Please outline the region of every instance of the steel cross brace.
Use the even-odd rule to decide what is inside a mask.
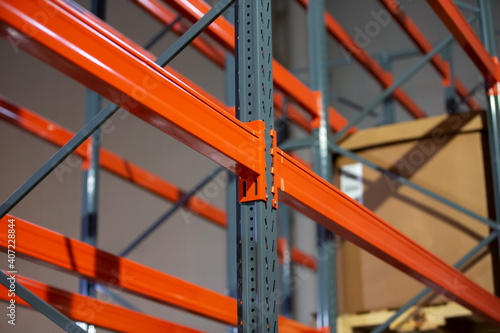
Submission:
[[[316,103],[317,99],[314,92],[313,92],[283,66],[273,59],[272,61],[273,71],[273,79],[275,87],[284,93],[299,105],[313,117],[317,117],[317,108]],[[234,27],[226,20],[221,18],[208,27],[206,32],[223,46],[230,52],[234,51],[235,42],[234,35]],[[201,0],[163,0],[165,2],[184,15],[184,17],[192,21],[196,20],[205,12],[209,10],[210,6]],[[330,125],[334,131],[340,130],[347,122],[336,110],[330,107],[329,112],[331,122]]]
[[[79,241],[7,214],[0,222],[2,224],[6,223],[8,219],[15,218],[18,236],[16,240],[16,249],[30,260],[37,262],[41,261],[54,267],[130,293],[144,297],[159,304],[170,305],[191,313],[222,323],[237,326],[236,299],[191,283],[124,258],[119,257]],[[298,333],[303,332],[311,333],[316,331],[308,326],[280,317],[279,324],[283,332]],[[7,251],[8,242],[7,233],[0,233],[0,251]],[[73,308],[78,313],[78,308]]]
[[[500,230],[500,228],[496,223],[496,222],[488,218],[482,216],[469,209],[432,191],[415,183],[409,179],[391,172],[349,150],[344,149],[334,143],[330,142],[329,146],[332,152],[340,154],[365,165],[381,173],[392,180],[396,181],[424,194],[468,216],[496,230]]]
[[[430,288],[426,288],[423,290],[408,302],[399,309],[397,310],[395,314],[388,319],[388,320],[371,331],[370,333],[381,333],[385,331],[390,325],[394,321],[410,308],[424,298],[428,293],[432,291]],[[493,232],[472,249],[465,255],[454,264],[454,267],[458,269],[463,266],[481,250],[492,242],[498,237],[496,232]]]
[[[391,85],[387,88],[358,114],[354,119],[350,120],[348,124],[332,136],[331,140],[335,142],[348,132],[350,128],[356,125],[364,119],[369,113],[372,110],[381,103],[403,84],[411,78],[430,61],[439,52],[450,45],[454,40],[453,35],[449,35],[443,39],[429,52],[416,63],[413,67],[400,77]],[[476,20],[477,16],[473,15],[467,22],[472,22]]]
[[[325,21],[328,31],[349,53],[349,55],[353,56],[358,62],[362,66],[385,88],[389,87],[393,82],[391,73],[383,70],[371,56],[356,43],[333,17],[328,12],[324,12]],[[426,117],[426,115],[410,97],[402,90],[400,88],[393,90],[392,94],[411,115],[416,118]],[[297,0],[302,7],[307,8],[309,3],[309,0]]]
[[[10,284],[14,284],[14,289],[17,296],[18,296],[56,324],[68,332],[82,333],[87,332],[80,327],[53,307],[26,288],[15,278],[11,280],[11,276],[6,273],[2,270],[0,270],[0,283],[9,290],[12,288]]]
[[[432,50],[432,45],[421,32],[412,20],[407,16],[398,3],[394,0],[378,0],[387,10],[418,48],[422,54],[425,54]],[[438,55],[436,55],[431,59],[431,63],[443,79],[443,86],[448,87],[453,86],[456,89],[447,89],[451,92],[458,94],[460,97],[465,99],[469,107],[474,110],[477,110],[481,108],[477,101],[473,98],[465,98],[467,95],[467,90],[458,77],[453,75],[452,64],[448,59],[444,59]]]
[[[102,328],[108,329],[114,332],[141,333],[146,332],[164,332],[187,333],[205,333],[198,330],[153,317],[136,311],[115,305],[109,302],[70,292],[60,289],[52,285],[45,284],[27,277],[18,275],[16,280],[18,281],[41,299],[48,302],[62,313],[71,319],[90,324]],[[0,299],[9,302],[8,290],[0,288]],[[17,298],[16,303],[23,306],[29,306],[29,303]],[[67,329],[68,332],[77,333],[71,329]]]

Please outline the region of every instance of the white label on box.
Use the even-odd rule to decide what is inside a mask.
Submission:
[[[362,204],[363,204],[363,167],[361,163],[351,164],[342,166],[340,170],[341,170],[340,186],[341,191],[348,195],[348,196]]]

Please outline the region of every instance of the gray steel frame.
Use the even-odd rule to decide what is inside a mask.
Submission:
[[[276,211],[272,206],[273,195],[271,191],[274,179],[271,173],[273,159],[271,154],[272,142],[270,132],[274,127],[272,58],[271,0],[240,0],[235,2],[235,25],[236,101],[236,117],[244,122],[263,120],[265,124],[266,200],[237,203],[238,209],[237,257],[238,273],[238,332],[278,332],[277,283],[276,279],[278,263],[276,249]]]
[[[490,151],[492,184],[493,186],[493,215],[497,223],[497,234],[500,229],[500,131],[500,96],[496,95],[488,95],[488,89],[492,88],[493,82],[485,82],[486,90],[486,96],[488,96],[487,106],[488,140]],[[480,31],[483,43],[488,53],[492,56],[497,57],[498,55],[495,32],[493,22],[493,17],[491,0],[477,0],[477,6],[479,7],[480,25]],[[496,295],[500,297],[500,241],[497,239],[490,247],[493,260],[495,291]],[[492,226],[491,231],[496,230]],[[496,82],[498,90],[500,88]]]
[[[276,211],[271,202],[273,198],[270,188],[273,184],[270,130],[274,127],[272,68],[271,1],[236,0],[235,6],[236,60],[228,59],[228,68],[235,68],[234,72],[227,70],[237,80],[227,79],[228,88],[236,94],[236,116],[243,121],[264,120],[266,127],[266,187],[267,200],[241,203],[235,200],[237,195],[237,177],[231,174],[228,183],[228,251],[238,255],[228,257],[228,268],[235,268],[228,274],[229,294],[238,297],[238,332],[278,332],[278,313],[276,234]],[[402,177],[395,175],[364,159],[335,145],[335,141],[372,112],[375,107],[384,101],[386,109],[386,121],[393,121],[393,111],[390,99],[391,94],[424,66],[436,54],[449,47],[454,40],[452,36],[443,39],[436,47],[367,106],[342,130],[331,136],[327,108],[329,98],[326,55],[326,29],[324,21],[325,0],[310,1],[308,12],[311,88],[321,93],[322,105],[318,127],[309,138],[289,142],[283,145],[289,149],[305,147],[309,145],[314,148],[314,171],[329,182],[332,177],[332,151],[359,161],[490,226],[492,233],[456,263],[455,267],[460,268],[486,246],[498,241],[500,223],[481,216]],[[89,169],[84,174],[82,229],[82,239],[92,245],[96,244],[99,140],[97,129],[120,108],[111,103],[99,112],[100,97],[89,90],[86,110],[87,122],[83,128],[0,206],[0,218],[4,216],[86,139],[93,136]],[[319,290],[318,327],[331,327],[331,332],[336,332],[336,291],[335,252],[335,237],[319,226],[318,233],[319,248],[330,253],[329,259],[318,262]],[[498,96],[490,96],[488,111],[489,143],[491,148],[495,211],[500,212],[500,167],[499,118],[500,102]],[[232,4],[233,0],[221,0],[157,59],[156,63],[165,66]],[[16,282],[19,296],[65,330],[83,331],[70,320]],[[481,18],[481,32],[487,49],[492,56],[497,54],[492,20],[490,0],[478,0],[478,8],[456,1],[457,5],[479,14]],[[121,255],[126,255],[159,226],[220,171],[220,166],[189,192],[124,251]],[[423,298],[430,290],[425,289],[397,312],[395,316],[372,332],[381,332],[400,314]],[[283,213],[280,235],[290,240],[287,209]],[[180,16],[161,30],[145,47],[150,47],[156,42],[179,20]],[[95,293],[91,284],[82,283],[81,292],[91,296]],[[283,271],[282,280],[289,286],[289,269]],[[1,283],[7,287],[7,275],[1,271]],[[414,51],[407,51],[393,57],[404,57],[413,55]],[[96,0],[92,2],[102,10],[103,0]],[[282,308],[291,316],[290,306]],[[389,69],[390,62],[383,63],[385,68]],[[226,104],[231,105],[233,101],[229,98]],[[469,23],[476,19],[474,14]],[[453,94],[448,91],[447,99]],[[100,15],[97,7],[94,11]]]
[[[97,243],[98,206],[99,182],[100,130],[96,130],[91,137],[91,152],[88,158],[88,169],[83,171],[82,182],[82,205],[81,240],[86,243],[96,247]],[[101,107],[102,101],[102,97],[95,92],[87,88],[86,93],[85,122],[89,121],[97,114]],[[95,283],[83,279],[79,279],[79,289],[80,293],[86,296],[95,297]],[[106,0],[92,0],[91,5],[91,12],[104,21],[106,4]],[[87,327],[87,332],[90,328],[91,327]]]
[[[326,45],[325,4],[325,0],[315,0],[309,2],[307,9],[309,41],[310,85],[312,90],[320,93],[321,105],[319,112],[319,126],[312,132],[313,144],[313,166],[314,172],[327,181],[332,182],[332,157],[328,145],[331,132],[328,114],[328,72],[324,70],[326,66],[327,52]],[[317,225],[317,245],[320,256],[323,260],[318,260],[318,302],[317,327],[330,327],[330,332],[336,332],[337,305],[336,256],[335,236],[325,228]]]

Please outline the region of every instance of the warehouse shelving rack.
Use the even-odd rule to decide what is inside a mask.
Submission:
[[[272,57],[270,0],[221,0],[212,8],[201,0],[165,0],[180,16],[174,14],[159,0],[133,0],[166,26],[147,46],[171,29],[182,36],[154,62],[153,56],[104,23],[104,1],[93,1],[94,16],[68,0],[0,0],[0,25],[3,37],[89,87],[87,102],[87,124],[75,134],[2,97],[0,102],[1,118],[62,148],[0,206],[2,228],[15,218],[16,251],[79,275],[92,282],[82,282],[80,294],[70,293],[18,275],[15,289],[19,297],[67,331],[83,331],[72,320],[120,331],[173,330],[192,333],[196,330],[145,315],[135,310],[95,300],[103,309],[90,320],[76,310],[77,305],[89,301],[98,287],[105,291],[112,286],[221,322],[245,332],[315,332],[336,330],[335,234],[350,241],[420,281],[428,287],[394,315],[402,313],[431,290],[444,294],[492,322],[500,323],[500,299],[482,289],[458,270],[481,249],[496,240],[500,227],[495,218],[483,217],[400,176],[392,174],[336,145],[338,139],[356,130],[355,126],[379,104],[386,103],[387,119],[391,119],[390,97],[398,101],[414,118],[425,117],[424,112],[399,87],[430,61],[444,79],[448,101],[458,95],[474,110],[479,106],[459,80],[454,77],[449,63],[438,55],[456,39],[484,77],[488,103],[488,130],[491,153],[494,209],[499,212],[500,144],[498,140],[500,75],[495,43],[490,0],[479,0],[477,7],[441,0],[427,0],[452,34],[433,47],[394,0],[380,0],[424,55],[407,73],[396,80],[356,44],[325,9],[325,0],[298,1],[308,12],[310,64],[310,89]],[[339,153],[359,161],[456,209],[489,226],[492,232],[452,268],[331,185],[331,153]],[[229,258],[228,266],[230,296],[222,295],[125,259],[125,255],[181,206],[189,209],[211,222],[227,229]],[[101,148],[94,133],[120,106],[216,162],[221,166],[186,194],[169,183]],[[118,256],[95,248],[98,168],[105,169],[159,196],[176,204]],[[82,241],[75,240],[10,215],[9,211],[63,160],[73,153],[85,159],[85,187]],[[383,87],[383,93],[348,122],[328,103],[326,42],[327,32],[343,45],[352,55]],[[317,271],[319,283],[318,329],[313,329],[292,320],[289,306],[290,288],[289,274],[280,274],[286,302],[280,302],[277,281],[278,257],[283,263],[281,272],[289,272],[290,259]],[[166,65],[189,43],[226,70],[228,89],[235,98],[223,104]],[[290,247],[287,206],[318,223],[318,247],[329,259],[318,261]],[[224,168],[234,175],[228,185],[228,212],[224,212],[195,198],[195,193]],[[311,134],[305,139],[289,139],[279,145],[274,125],[275,115],[287,118]],[[314,155],[312,168],[288,151],[312,146]],[[483,45],[468,24],[480,18]],[[5,251],[8,246],[8,233],[1,229],[0,244]],[[113,102],[98,112],[99,95]],[[468,22],[456,5],[474,11]],[[198,35],[205,31],[219,46]],[[229,8],[235,12],[226,19],[220,15]],[[5,272],[1,271],[3,285],[9,288]],[[181,20],[181,16],[194,24],[190,27]],[[389,322],[373,331],[382,332]],[[278,304],[284,316],[278,316]],[[136,279],[126,279],[131,273]]]

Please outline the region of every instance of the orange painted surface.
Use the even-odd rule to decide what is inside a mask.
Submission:
[[[114,331],[135,333],[152,332],[195,333],[202,333],[200,331],[153,317],[142,313],[131,310],[109,303],[79,294],[66,291],[37,281],[26,277],[17,275],[15,280],[37,296],[74,321],[80,321],[103,328],[109,329]],[[0,298],[6,301],[10,301],[8,294],[8,290],[2,286],[0,289]],[[16,298],[16,305],[30,306],[18,296]]]
[[[65,271],[73,272],[80,276],[102,284],[145,297],[162,304],[171,305],[222,323],[235,326],[237,322],[237,311],[236,300],[137,263],[125,258],[118,257],[77,240],[73,239],[8,214],[0,220],[0,247],[2,251],[6,251],[8,238],[7,225],[9,219],[15,219],[16,241],[16,251],[23,254],[36,261],[42,261]],[[315,332],[315,330],[297,322],[279,317],[280,331],[293,333],[308,332]],[[104,312],[100,322],[109,325],[117,325],[116,320],[124,320],[116,317],[117,309],[112,307],[110,316],[106,317]],[[73,302],[66,308],[72,314],[79,309]],[[147,320],[155,320],[151,317]],[[155,323],[159,324],[157,318]]]
[[[500,77],[495,63],[493,57],[491,57],[473,30],[454,3],[450,0],[426,0],[430,6],[436,13],[454,36],[458,43],[465,51],[482,74],[488,83],[493,84],[500,81]]]
[[[433,48],[432,44],[428,41],[412,20],[406,14],[395,0],[378,0],[385,7],[400,26],[408,35],[424,55],[431,52]],[[438,53],[431,59],[431,63],[442,77],[444,81],[449,83],[450,79],[450,74],[449,63],[444,60]],[[458,95],[465,99],[465,101],[472,110],[476,110],[480,109],[480,106],[476,100],[472,97],[468,97],[468,91],[460,80],[455,76],[454,83]]]

